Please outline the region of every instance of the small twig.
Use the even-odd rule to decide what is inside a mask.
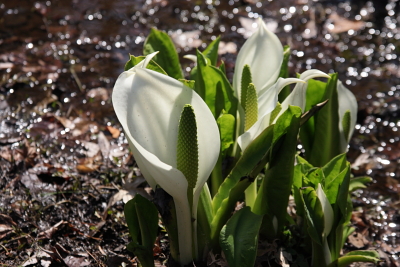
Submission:
[[[75,80],[75,81],[81,92],[84,92],[84,89],[83,88],[80,80],[76,73],[75,68],[74,70],[74,65],[71,65],[70,70],[70,71],[72,75]]]
[[[10,254],[9,253],[8,249],[3,245],[1,243],[0,246],[6,251],[6,255]]]

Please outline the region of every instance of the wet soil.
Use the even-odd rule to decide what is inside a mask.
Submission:
[[[221,34],[220,58],[225,61],[229,78],[232,78],[236,53],[253,30],[257,18],[261,16],[284,44],[290,45],[292,50],[290,70],[291,75],[314,67],[326,72],[338,72],[339,77],[356,96],[359,102],[359,112],[355,134],[350,145],[349,160],[353,165],[353,174],[357,176],[371,175],[373,182],[365,189],[356,191],[353,196],[354,212],[352,220],[358,231],[346,243],[346,249],[377,249],[382,257],[381,266],[400,266],[400,215],[399,211],[400,173],[400,71],[399,67],[400,41],[398,4],[393,1],[309,1],[305,0],[271,1],[173,1],[161,0],[139,1],[107,0],[85,1],[41,1],[15,0],[0,4],[0,266],[136,266],[136,259],[124,246],[130,241],[123,215],[123,199],[137,193],[145,195],[149,191],[129,151],[128,146],[112,108],[110,97],[113,85],[130,54],[141,55],[143,42],[151,27],[167,31],[173,39],[181,56],[194,53],[196,47],[201,49]],[[168,242],[161,233],[153,253],[159,265],[168,258]],[[186,76],[193,66],[188,60],[181,58]]]

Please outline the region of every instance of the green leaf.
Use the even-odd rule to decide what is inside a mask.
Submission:
[[[193,80],[179,79],[179,81],[180,81],[186,86],[192,89],[196,88],[195,87],[195,81]]]
[[[210,43],[207,48],[203,51],[203,55],[209,59],[210,59],[212,65],[215,66],[216,66],[218,58],[218,49],[220,41],[220,36],[218,36],[215,40]]]
[[[319,103],[321,103],[325,93],[327,83],[321,81],[310,79],[308,83],[306,94],[306,101],[305,112],[310,110]],[[312,152],[312,148],[315,135],[315,128],[314,117],[312,117],[301,127],[300,136],[304,149],[310,153]]]
[[[289,46],[287,45],[285,46],[284,47],[284,52],[283,59],[280,72],[279,77],[284,78],[288,78],[289,76],[289,70],[288,65],[290,57],[291,51]],[[281,104],[283,102],[285,98],[289,95],[291,91],[289,86],[285,86],[281,91],[278,96],[278,100]]]
[[[223,251],[230,267],[254,266],[257,250],[258,231],[261,225],[262,217],[251,212],[249,207],[245,207],[234,214],[232,217],[222,229],[220,236],[220,244]]]
[[[237,105],[237,100],[233,93],[233,90],[228,80],[223,72],[219,69],[211,65],[205,56],[201,52],[197,51],[197,70],[195,80],[195,90],[204,100],[216,118],[218,118],[220,114],[218,111],[223,107],[226,112],[236,117]]]
[[[326,194],[328,199],[331,204],[335,204],[336,200],[339,190],[339,188],[343,182],[343,179],[347,176],[345,175],[350,175],[350,167],[346,159],[346,154],[342,154],[335,157],[322,168],[325,178],[325,180],[323,184],[325,189]],[[348,198],[346,197],[345,201]]]
[[[305,175],[309,173],[311,169],[315,169],[312,165],[307,162],[306,160],[299,156],[296,157],[297,161],[297,165],[294,167],[293,182],[293,193],[296,206],[296,214],[299,216],[304,217],[304,210],[303,203],[301,198],[300,191],[301,188],[310,185],[305,180],[309,181],[308,180]]]
[[[296,152],[296,148],[299,129],[300,125],[301,109],[295,106],[290,106],[278,119],[275,125],[272,149],[269,154],[270,160],[266,169],[265,176],[261,183],[255,203],[252,210],[257,214],[264,215],[264,218],[260,233],[272,241],[273,239],[282,234],[283,227],[286,223],[287,207],[293,183],[294,163]],[[274,225],[274,220],[278,223]],[[271,231],[276,227],[275,231]]]
[[[212,203],[214,217],[211,226],[211,239],[214,246],[217,244],[220,231],[231,215],[236,203],[243,194],[244,190],[253,182],[248,179],[240,179],[248,176],[252,171],[262,160],[267,155],[272,143],[274,125],[272,125],[267,128],[252,142],[249,145],[245,150],[229,174],[218,189],[218,193],[214,197]],[[262,168],[265,164],[263,161]]]
[[[266,155],[272,144],[273,133],[274,125],[272,125],[267,128],[253,141],[250,144],[245,150],[242,155],[237,162],[219,189],[213,200],[213,210],[215,215],[221,207],[223,200],[229,197],[230,190],[232,189],[241,178],[249,174],[253,169],[256,164]]]
[[[158,233],[158,211],[154,204],[139,194],[137,194],[134,198],[127,202],[124,208],[125,219],[128,225],[129,231],[133,241],[126,247],[137,256],[143,267],[150,267],[154,266],[153,249],[154,243]]]
[[[337,197],[336,196],[335,204],[332,205],[334,210],[334,223],[332,229],[333,231],[329,234],[328,239],[329,246],[331,252],[332,260],[336,259],[340,256],[340,252],[344,241],[343,238],[344,227],[350,222],[352,210],[352,202],[349,195],[350,173],[350,165],[347,161],[346,164],[341,173],[337,176],[336,180],[342,181],[340,183],[336,182],[336,181],[327,186],[327,192],[331,195],[336,193]],[[336,185],[338,185],[338,189],[336,189]],[[333,191],[337,190],[337,192]]]
[[[325,179],[324,174],[321,168],[311,168],[306,175],[307,178],[308,179],[303,182],[303,186],[311,186],[315,189],[317,187],[318,183],[322,183],[324,186],[324,181]]]
[[[329,99],[328,103],[317,113],[314,116],[314,120],[309,120],[306,124],[305,129],[301,135],[302,140],[306,150],[306,158],[312,165],[320,167],[326,164],[334,157],[342,153],[340,144],[341,136],[339,129],[339,111],[337,89],[337,74],[331,74],[331,78],[326,85],[322,99],[317,100],[316,103],[312,103],[321,92],[320,88],[315,88],[311,86],[316,85],[320,87],[321,83],[313,83],[309,81],[309,90],[307,90],[307,99],[306,108],[311,104],[312,106],[325,100]],[[313,92],[317,92],[315,96],[310,96]]]
[[[219,37],[209,44],[207,48],[203,51],[203,55],[210,60],[211,65],[216,66],[218,58],[218,48],[220,40],[220,37]],[[190,78],[192,79],[196,79],[197,75],[197,66],[196,66],[191,70],[190,74]],[[225,65],[223,61],[219,67],[224,74],[225,74]]]
[[[344,114],[342,121],[343,133],[346,141],[349,142],[351,126],[351,114],[350,110],[347,110]]]
[[[372,178],[367,176],[363,176],[365,177],[357,177],[350,179],[349,193],[350,192],[352,192],[358,189],[362,189],[367,187],[366,186],[365,184],[372,182]]]
[[[314,188],[310,187],[307,187],[300,190],[303,202],[307,223],[307,231],[312,240],[318,244],[322,246],[322,235],[324,231],[324,216],[321,203]]]
[[[235,130],[235,118],[233,115],[229,114],[223,114],[217,119],[217,123],[220,131],[221,143],[221,153],[223,157],[225,156],[227,151],[231,146],[234,142]]]
[[[360,250],[356,251],[352,251],[341,257],[335,261],[331,263],[328,267],[344,267],[348,266],[352,263],[357,262],[371,262],[376,264],[379,263],[380,259],[378,252],[370,250]]]
[[[130,55],[130,60],[128,61],[127,62],[124,69],[126,71],[130,69],[135,66],[143,60],[145,59],[145,56],[140,56],[136,57],[132,55]],[[168,74],[153,60],[151,60],[147,66],[146,68],[160,73],[166,75]]]
[[[145,56],[154,52],[159,51],[159,53],[155,56],[154,61],[158,63],[168,74],[170,76],[176,79],[182,79],[183,75],[179,61],[179,57],[175,49],[175,47],[170,37],[166,33],[153,28],[152,28],[144,43],[143,52]]]

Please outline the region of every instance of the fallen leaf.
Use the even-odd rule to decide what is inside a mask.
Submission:
[[[98,168],[98,166],[93,164],[89,164],[83,165],[84,164],[80,164],[76,166],[76,167],[78,171],[78,172],[83,173],[90,173],[96,171]]]
[[[358,249],[365,248],[368,244],[369,243],[365,236],[360,233],[354,232],[356,233],[351,234],[348,238],[348,242],[352,245]]]
[[[365,22],[361,21],[352,21],[340,16],[335,12],[329,16],[329,20],[332,22],[326,26],[329,32],[334,33],[339,33],[346,32],[350,30],[352,30],[356,31],[361,29],[365,27]]]
[[[97,87],[99,88],[95,88],[88,91],[86,95],[88,98],[92,98],[98,100],[104,101],[108,100],[109,96],[107,91],[108,90],[102,87]]]
[[[106,126],[106,128],[111,134],[113,138],[118,138],[121,132],[120,131],[120,130],[111,126]]]
[[[109,141],[106,136],[105,136],[103,132],[100,131],[98,135],[98,144],[103,157],[103,159],[107,159],[110,152],[110,146],[111,146]]]
[[[45,231],[39,233],[37,237],[39,239],[51,239],[53,234],[58,230],[59,226],[68,223],[62,220],[50,228]]]

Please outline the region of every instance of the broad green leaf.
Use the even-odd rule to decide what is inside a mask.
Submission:
[[[351,114],[350,110],[347,110],[344,114],[342,121],[343,133],[346,141],[349,142],[350,135],[351,121]]]
[[[315,166],[319,167],[323,166],[327,163],[334,157],[342,153],[340,144],[341,134],[339,131],[339,121],[337,87],[337,74],[331,74],[331,79],[328,80],[323,98],[318,103],[323,101],[329,99],[328,103],[318,113],[314,115],[314,133],[311,151],[306,151],[306,155],[309,162]],[[308,91],[307,96],[308,98]]]
[[[136,57],[132,55],[130,55],[130,59],[125,65],[125,66],[124,70],[126,71],[130,69],[145,59],[145,56],[140,56]],[[168,74],[153,60],[151,60],[147,66],[146,68],[160,73],[166,75]]]
[[[317,104],[310,109],[304,113],[303,112],[301,123],[300,123],[301,125],[305,124],[308,120],[312,119],[312,118],[315,114],[316,113],[326,105],[329,100],[324,100],[326,101]]]
[[[223,226],[230,217],[233,209],[245,190],[252,182],[247,179],[240,179],[247,176],[262,160],[267,155],[272,143],[274,125],[271,125],[262,132],[245,150],[227,177],[220,186],[217,194],[213,197],[212,205],[214,216],[211,225],[211,238],[213,245],[217,244],[220,232]]]
[[[215,66],[217,65],[218,55],[218,50],[220,39],[220,37],[218,37],[208,45],[208,47],[203,51],[203,55],[210,60],[211,65]],[[195,66],[191,71],[190,73],[190,77],[191,79],[195,79],[197,76],[197,66]],[[225,74],[225,64],[222,62],[219,68],[220,68],[223,73]]]
[[[287,44],[284,48],[283,61],[282,63],[280,72],[279,77],[284,78],[288,78],[289,76],[289,70],[288,65],[290,57],[291,51],[289,46]],[[291,93],[290,88],[291,87],[287,86],[283,88],[279,94],[278,98],[280,103],[282,103],[286,97]]]
[[[324,216],[322,208],[321,203],[318,198],[316,191],[311,187],[307,187],[300,190],[304,206],[307,223],[307,230],[309,234],[313,241],[322,246],[322,234],[324,230]]]
[[[195,81],[193,80],[179,79],[179,81],[180,81],[185,85],[190,88],[193,89],[195,88]]]
[[[330,203],[335,205],[336,200],[339,190],[339,188],[343,182],[343,179],[345,179],[346,175],[350,175],[350,167],[346,159],[346,154],[340,154],[334,158],[324,166],[322,168],[325,178],[325,180],[323,184],[325,188],[326,193]]]
[[[274,125],[271,125],[264,130],[245,150],[242,155],[229,174],[219,189],[213,200],[213,210],[215,215],[221,207],[223,200],[229,197],[230,190],[238,183],[241,178],[249,174],[253,169],[256,164],[264,157],[271,146],[272,142]]]
[[[264,215],[263,225],[260,233],[272,240],[278,236],[276,235],[282,233],[283,227],[286,223],[287,207],[292,187],[293,181],[294,163],[295,159],[298,134],[300,125],[301,109],[295,106],[289,106],[288,110],[279,117],[275,125],[272,149],[270,153],[270,160],[263,179],[254,205],[252,211],[257,214]],[[276,227],[275,232],[271,231]],[[276,220],[275,226],[273,220]],[[279,142],[274,142],[280,140]]]
[[[258,233],[262,220],[262,216],[252,213],[249,207],[245,207],[234,214],[232,217],[222,229],[220,236],[220,244],[223,251],[230,267],[254,266],[257,252],[257,247]]]
[[[225,99],[223,86],[221,81],[216,84],[216,88],[215,105],[215,116],[218,117],[220,117],[219,116],[225,108]]]
[[[129,231],[133,241],[126,247],[137,256],[142,266],[147,267],[154,266],[153,249],[154,243],[158,233],[158,211],[154,204],[139,194],[137,194],[134,198],[127,202],[124,208],[125,219],[128,225]]]
[[[352,192],[358,189],[362,189],[367,187],[366,186],[365,184],[372,182],[372,178],[367,176],[363,176],[365,177],[357,177],[350,179],[349,193],[350,192]]]
[[[226,152],[231,146],[234,142],[235,128],[235,118],[233,115],[229,114],[223,114],[217,119],[217,123],[220,131],[221,143],[221,153],[223,157],[226,155]]]
[[[336,199],[335,204],[333,204],[334,214],[334,220],[333,229],[335,229],[328,237],[328,241],[331,253],[332,260],[337,259],[340,255],[340,251],[341,251],[344,240],[343,234],[345,226],[350,222],[352,210],[352,203],[351,199],[349,195],[350,171],[350,165],[347,161],[345,169],[338,175],[337,179],[342,180],[341,184],[339,186]],[[330,191],[328,190],[335,191],[330,188],[326,188],[328,193]],[[335,189],[335,187],[332,188]],[[332,194],[332,192],[329,193]]]
[[[155,56],[154,61],[158,63],[167,73],[170,76],[176,79],[180,79],[184,78],[179,61],[179,57],[177,53],[174,45],[171,39],[167,33],[160,31],[156,29],[152,28],[150,32],[145,41],[143,48],[143,53],[145,56],[154,52],[159,51],[159,53]]]
[[[209,59],[210,59],[212,65],[215,66],[216,66],[218,58],[218,49],[220,41],[220,36],[218,36],[215,40],[211,42],[203,52],[203,55]]]
[[[303,186],[311,186],[314,188],[316,188],[318,184],[319,183],[320,183],[324,184],[324,180],[325,180],[324,174],[321,168],[313,168],[309,170],[306,176],[307,177],[307,181],[304,181]]]
[[[210,109],[217,119],[221,113],[217,113],[217,109],[221,107],[228,113],[236,117],[237,105],[237,100],[233,93],[233,90],[231,86],[224,73],[219,69],[211,65],[205,56],[201,52],[197,51],[197,71],[195,79],[195,89],[198,94],[203,98]],[[223,97],[218,97],[218,90],[222,91]],[[218,103],[222,101],[224,103]]]
[[[306,94],[306,101],[305,112],[310,110],[319,103],[323,102],[323,97],[325,93],[326,89],[326,83],[321,81],[310,79],[308,83]],[[315,134],[315,126],[314,122],[315,118],[311,117],[301,128],[300,134],[300,138],[303,146],[307,153],[311,153]]]
[[[371,262],[376,264],[380,262],[380,257],[378,253],[378,252],[371,250],[358,250],[356,251],[352,251],[346,254],[330,264],[329,265],[328,267],[344,267],[348,266],[352,263],[357,262]]]
[[[303,158],[298,155],[296,156],[297,164],[294,169],[293,182],[293,192],[294,198],[296,205],[296,214],[302,217],[304,217],[304,209],[300,193],[300,188],[308,186],[314,186],[314,184],[310,184],[309,180],[306,177],[306,175],[316,169]]]

